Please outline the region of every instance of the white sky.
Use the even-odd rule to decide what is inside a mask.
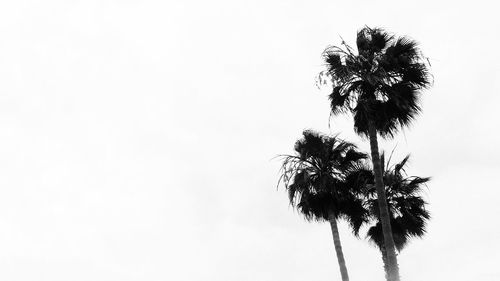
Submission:
[[[415,38],[432,62],[435,86],[424,95],[424,112],[410,130],[382,148],[391,149],[396,143],[398,158],[411,151],[411,174],[434,177],[427,193],[433,217],[426,238],[411,243],[399,258],[403,281],[437,280],[478,281],[500,280],[500,243],[498,174],[500,166],[498,109],[500,88],[499,21],[494,1],[279,1],[84,1],[1,1],[0,14],[0,279],[9,281],[106,280],[185,280],[194,281],[341,280],[328,224],[307,223],[289,207],[284,190],[276,190],[279,162],[271,159],[274,155],[292,152],[294,142],[306,127],[336,134],[360,143],[347,119],[334,119],[329,129],[326,91],[315,88],[315,76],[322,68],[321,52],[328,44],[340,44],[339,34],[353,45],[356,31],[366,24]],[[341,224],[341,235],[351,280],[384,281],[380,254],[364,240],[355,240]]]

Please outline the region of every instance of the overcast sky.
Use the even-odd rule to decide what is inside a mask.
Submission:
[[[271,159],[278,154],[292,153],[294,143],[305,128],[341,135],[367,149],[368,145],[354,134],[349,118],[334,118],[329,126],[328,89],[317,89],[314,78],[323,68],[321,53],[327,45],[341,43],[340,36],[354,45],[356,31],[367,24],[416,39],[431,62],[435,84],[423,97],[423,113],[411,128],[392,141],[380,145],[388,151],[397,145],[396,160],[411,152],[410,174],[433,177],[426,194],[433,217],[424,240],[415,240],[398,256],[403,281],[439,280],[482,281],[500,280],[499,167],[500,46],[498,11],[493,1],[270,1],[21,1],[0,3],[0,279],[8,281],[109,280],[270,281],[341,280],[328,224],[308,223],[289,206],[284,189],[276,189],[280,161]],[[384,281],[380,253],[364,239],[353,238],[343,223],[340,232],[351,281]]]

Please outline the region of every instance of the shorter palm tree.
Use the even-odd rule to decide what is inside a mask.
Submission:
[[[408,163],[409,155],[405,157],[402,161],[394,165],[390,166],[389,161],[384,165],[384,156],[382,153],[381,160],[383,169],[383,178],[389,211],[390,220],[395,246],[399,253],[408,243],[411,238],[418,237],[422,237],[426,232],[426,223],[430,219],[430,215],[425,207],[427,204],[421,196],[422,188],[430,179],[429,177],[408,176],[405,171],[405,165]],[[374,223],[368,230],[367,235],[368,239],[372,242],[381,250],[386,275],[388,271],[387,254],[385,249],[383,233],[375,187],[373,185],[373,180],[374,176],[368,177],[365,169],[363,173],[365,182],[368,183],[365,194],[366,198],[366,205],[370,212],[372,220]]]
[[[337,220],[341,218],[345,219],[351,227],[354,234],[358,235],[360,227],[368,220],[368,212],[364,207],[361,189],[356,189],[359,185],[349,184],[357,179],[354,175],[367,155],[358,151],[354,144],[344,141],[335,136],[331,137],[307,130],[303,132],[303,138],[295,143],[295,155],[282,155],[283,161],[279,183],[283,182],[288,192],[290,203],[309,221],[329,221],[331,228],[337,257],[343,281],[349,280],[348,274],[338,232]]]

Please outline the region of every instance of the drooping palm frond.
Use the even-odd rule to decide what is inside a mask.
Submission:
[[[393,218],[391,218],[391,228],[393,233],[393,237],[396,249],[400,251],[407,245],[409,237],[407,235],[405,230],[401,228],[401,225]],[[384,240],[382,230],[382,226],[380,222],[377,222],[374,226],[370,227],[367,233],[367,237],[369,238],[369,241],[373,243],[381,250],[384,245]]]
[[[363,199],[359,197],[354,195],[350,195],[336,202],[337,217],[345,220],[349,225],[352,231],[355,236],[359,236],[359,232],[361,228],[368,220],[369,215],[369,211],[365,207]]]

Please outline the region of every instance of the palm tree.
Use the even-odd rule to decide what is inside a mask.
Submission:
[[[303,138],[297,141],[295,145],[295,155],[282,155],[283,161],[279,183],[283,182],[288,192],[290,202],[307,220],[326,221],[330,222],[336,253],[343,281],[349,280],[347,269],[341,246],[337,225],[337,219],[344,218],[352,228],[353,233],[357,235],[362,224],[367,222],[368,212],[364,207],[360,189],[350,188],[360,185],[352,185],[348,182],[353,179],[352,174],[367,155],[356,150],[355,145],[335,137],[330,137],[311,131],[303,131]]]
[[[399,271],[386,196],[384,186],[382,168],[379,157],[377,134],[384,138],[391,137],[402,127],[408,126],[420,110],[418,99],[421,90],[429,86],[430,81],[426,64],[415,42],[405,37],[397,38],[378,28],[365,27],[357,33],[357,53],[343,41],[342,47],[332,46],[327,48],[324,52],[324,57],[327,64],[327,70],[319,75],[322,80],[331,79],[333,86],[333,90],[329,97],[331,105],[331,111],[333,115],[350,112],[353,114],[355,131],[362,136],[369,138],[371,150],[371,157],[375,175],[375,182],[381,222],[389,270],[388,281],[399,281]]]
[[[406,246],[411,238],[418,237],[422,237],[426,231],[426,223],[430,219],[430,215],[424,206],[428,205],[420,195],[422,188],[431,178],[427,177],[407,176],[404,166],[408,163],[409,155],[400,162],[394,165],[390,166],[389,161],[384,165],[384,154],[382,154],[381,159],[383,170],[383,177],[389,210],[390,221],[396,249],[399,253]],[[388,274],[387,254],[384,245],[384,241],[376,191],[373,186],[374,180],[374,175],[370,167],[366,166],[358,170],[359,184],[364,185],[365,193],[365,204],[370,213],[371,221],[375,222],[368,230],[367,235],[368,239],[378,247],[382,254],[382,258],[386,275]]]

